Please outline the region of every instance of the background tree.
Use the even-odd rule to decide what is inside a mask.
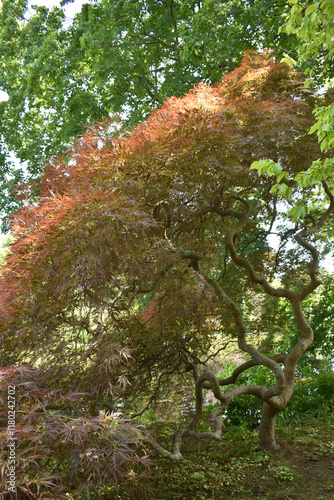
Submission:
[[[313,331],[303,312],[302,303],[320,285],[317,277],[318,253],[315,244],[329,224],[334,202],[330,184],[323,183],[325,205],[312,203],[302,221],[285,226],[281,234],[282,241],[294,238],[296,249],[289,257],[271,252],[267,239],[286,212],[271,189],[278,175],[285,180],[293,204],[304,196],[312,201],[312,188],[301,190],[294,180],[296,173],[307,168],[313,158],[324,157],[314,136],[306,133],[314,121],[312,111],[318,99],[325,103],[328,97],[305,87],[302,75],[275,61],[270,54],[248,54],[239,68],[214,87],[201,84],[184,97],[169,99],[142,124],[130,133],[111,135],[109,123],[94,127],[79,141],[70,155],[71,161],[54,160],[47,166],[41,181],[41,197],[35,205],[23,208],[13,220],[12,229],[15,239],[1,277],[1,359],[4,366],[29,364],[48,391],[59,389],[73,415],[93,419],[100,409],[113,410],[120,402],[137,411],[138,400],[158,393],[162,378],[172,392],[177,389],[176,375],[192,374],[195,381],[196,411],[188,426],[177,434],[173,452],[153,444],[162,455],[175,459],[181,459],[180,446],[184,435],[221,439],[222,416],[229,403],[239,395],[250,394],[263,402],[260,430],[261,449],[275,449],[275,419],[292,396],[297,362],[313,341]],[[247,304],[243,297],[254,293],[285,301],[291,308],[300,335],[289,352],[270,352],[251,342],[246,326]],[[228,378],[220,380],[202,364],[202,356],[208,356],[210,347],[224,331],[224,325],[232,329],[246,360]],[[219,404],[208,419],[215,429],[202,435],[195,430],[203,415],[203,392],[211,388]],[[273,375],[268,384],[234,385],[239,375],[256,366]],[[271,163],[272,177],[261,178],[250,165],[268,156],[281,163]],[[285,284],[283,277],[287,264],[294,272],[294,282]],[[57,449],[52,457],[59,460]]]
[[[304,65],[304,72],[323,84],[330,84],[333,79],[333,25],[332,21],[334,13],[334,9],[333,2],[321,0],[314,2],[308,2],[301,0],[292,0],[287,15],[287,22],[282,28],[287,34],[292,33],[297,37],[298,44],[296,48],[297,54],[297,60],[289,60],[293,64],[300,63]]]

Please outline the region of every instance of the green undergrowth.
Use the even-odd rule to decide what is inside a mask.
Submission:
[[[304,418],[286,427],[279,427],[277,431],[277,440],[281,446],[279,451],[271,453],[257,451],[258,439],[258,431],[244,426],[230,426],[224,435],[223,442],[186,439],[182,447],[183,460],[176,463],[153,454],[155,465],[151,468],[149,475],[133,477],[132,486],[119,486],[89,497],[92,499],[115,500],[145,499],[152,500],[210,500],[233,499],[248,500],[252,499],[265,500],[297,499],[301,500],[314,499],[318,500],[334,498],[334,416],[328,414],[326,418]],[[158,431],[158,439],[167,445],[171,445],[173,429],[166,425],[161,425]]]

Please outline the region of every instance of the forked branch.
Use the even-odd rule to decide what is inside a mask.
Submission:
[[[330,201],[329,206],[317,223],[312,214],[307,214],[304,219],[309,219],[313,222],[311,226],[302,230],[295,235],[296,242],[311,253],[312,260],[309,266],[308,271],[311,281],[299,294],[300,300],[303,300],[321,284],[316,275],[319,263],[319,253],[313,244],[305,240],[306,237],[315,234],[324,224],[333,211],[334,207],[334,199],[333,195],[325,181],[322,182],[324,190]]]

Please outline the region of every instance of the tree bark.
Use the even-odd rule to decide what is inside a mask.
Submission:
[[[275,426],[277,415],[280,410],[276,408],[265,402],[264,403],[262,409],[262,416],[259,429],[259,437],[260,441],[259,450],[266,450],[270,451],[277,450],[281,447],[276,443],[275,434]]]

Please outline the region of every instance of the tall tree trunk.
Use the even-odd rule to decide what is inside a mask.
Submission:
[[[259,447],[260,450],[275,450],[279,449],[279,445],[276,443],[275,434],[275,429],[276,417],[280,410],[272,406],[265,402],[262,408],[262,416],[259,429],[260,446]]]

